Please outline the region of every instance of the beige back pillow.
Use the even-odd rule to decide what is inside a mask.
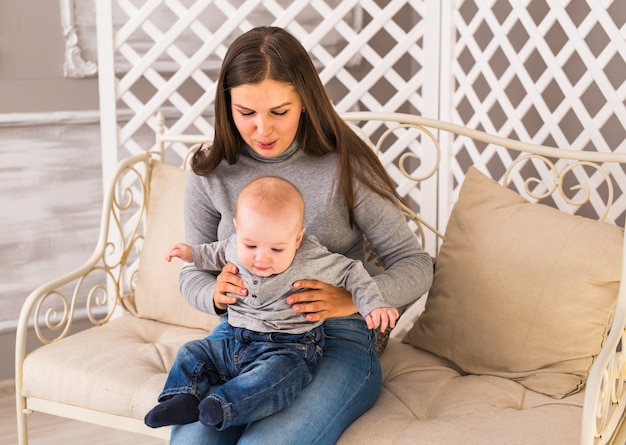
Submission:
[[[585,383],[593,358],[599,353],[613,315],[620,277],[623,230],[617,226],[567,214],[547,206],[533,203],[471,168],[463,183],[458,200],[452,211],[437,261],[434,282],[423,313],[405,338],[406,342],[451,360],[467,373],[494,375],[516,380],[530,389],[559,398],[578,391]]]
[[[184,241],[183,198],[187,171],[158,161],[153,161],[148,212],[148,225],[141,253],[135,296],[135,305],[138,316],[180,326],[209,329],[216,325],[218,317],[204,313],[191,307],[180,294],[178,277],[182,264],[181,260],[175,259],[170,263],[166,262],[165,257],[168,248],[171,244]]]

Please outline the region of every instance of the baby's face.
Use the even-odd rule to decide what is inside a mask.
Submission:
[[[235,222],[236,226],[238,257],[241,265],[258,276],[265,277],[284,272],[291,264],[302,239],[304,232],[300,218],[294,212],[280,216],[263,214],[249,209],[240,209]]]

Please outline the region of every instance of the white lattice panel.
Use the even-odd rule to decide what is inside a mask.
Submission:
[[[553,146],[583,150],[626,152],[626,9],[623,0],[551,0],[547,1],[513,0],[467,0],[447,2],[451,8],[451,43],[442,63],[442,77],[453,80],[449,92],[442,90],[444,103],[441,107],[443,119],[501,135]],[[461,139],[453,142],[450,169],[457,183],[461,183],[468,164],[472,163],[492,172],[503,173],[502,160],[488,147],[471,145]],[[620,170],[612,171],[617,187],[617,202],[608,219],[622,224],[626,207],[626,175]],[[601,213],[604,205],[601,186],[599,191],[593,190],[590,204],[580,212],[594,217]],[[573,173],[581,183],[595,187],[600,185],[603,179],[597,172],[580,168]],[[540,177],[552,178],[545,165],[526,166],[537,170]],[[445,214],[458,192],[458,184],[448,197],[448,205],[442,210]],[[521,180],[514,177],[513,182],[518,190],[522,188]],[[551,204],[563,207],[567,203],[557,200]]]
[[[523,140],[580,150],[626,151],[626,13],[622,0],[386,0],[306,0],[97,0],[98,59],[100,74],[104,173],[106,177],[118,159],[152,146],[156,112],[165,111],[169,133],[213,133],[211,112],[218,66],[232,38],[258,24],[273,24],[287,28],[308,48],[339,111],[358,109],[412,112]],[[457,186],[452,190],[421,192],[409,199],[423,203],[427,198],[440,199],[440,225],[445,220],[469,164],[474,164],[499,176],[506,162],[487,146],[479,146],[460,139],[441,142],[444,153],[441,187],[448,182],[444,175],[453,175]],[[591,203],[580,211],[595,217],[602,210],[602,177],[584,168],[573,173],[582,183],[595,187]],[[617,201],[608,219],[623,224],[626,196],[620,185],[626,184],[625,172],[615,171]],[[403,150],[393,149],[382,158],[392,173]],[[552,178],[543,164],[527,165],[541,177]],[[420,154],[419,141],[408,144],[406,150]],[[173,151],[183,157],[186,147],[173,147]],[[522,189],[519,178],[512,177],[514,187]],[[552,205],[570,205],[557,197]],[[385,131],[372,126],[370,133]]]
[[[219,66],[230,42],[239,34],[257,25],[274,25],[284,27],[297,37],[309,51],[339,111],[355,109],[371,109],[408,112],[423,111],[422,99],[424,54],[423,0],[396,0],[381,2],[370,0],[321,0],[303,1],[269,0],[99,0],[97,4],[101,87],[108,92],[102,98],[104,159],[106,176],[120,158],[151,147],[150,136],[155,127],[155,114],[160,111],[165,112],[170,133],[199,133],[211,135],[213,131],[211,112]]]

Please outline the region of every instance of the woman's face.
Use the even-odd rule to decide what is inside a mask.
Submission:
[[[232,105],[231,110],[234,122],[243,140],[258,154],[265,157],[275,157],[281,154],[290,146],[296,135],[303,106],[299,96],[291,84],[266,79],[257,84],[245,84],[232,88],[230,92]]]

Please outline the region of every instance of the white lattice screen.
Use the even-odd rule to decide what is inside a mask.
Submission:
[[[442,87],[441,118],[492,133],[542,144],[581,150],[613,151],[626,152],[626,9],[623,1],[590,0],[502,1],[467,0],[451,2],[448,35],[452,43],[442,46],[442,50],[451,52],[443,57],[441,77],[450,80],[450,85]],[[468,145],[468,141],[456,140],[450,159],[450,170],[457,183],[461,183],[467,165],[471,163],[482,166],[498,177],[503,171],[501,158],[490,148]],[[623,224],[626,205],[626,176],[623,171],[612,171],[617,184],[618,199],[608,219]],[[594,190],[603,180],[597,172],[579,168],[574,172],[582,184],[591,184]],[[590,203],[581,212],[594,217],[604,209],[601,189],[595,190]],[[526,166],[538,170],[539,177],[552,178],[545,165]],[[452,202],[458,191],[458,186],[447,199]],[[519,178],[514,178],[517,190],[522,188]],[[561,207],[567,205],[561,201],[551,203]]]
[[[118,128],[104,136],[117,135],[104,144],[109,147],[118,146],[125,152],[133,153],[147,147],[139,142],[146,126],[154,129],[154,116],[159,111],[167,111],[169,131],[212,134],[211,110],[218,67],[227,47],[234,37],[256,25],[271,24],[285,27],[299,38],[315,59],[323,79],[340,110],[359,108],[398,110],[421,110],[422,75],[419,67],[423,64],[422,43],[423,30],[420,25],[424,1],[389,1],[382,7],[371,1],[318,1],[252,0],[210,1],[169,0],[157,1],[113,0],[98,2],[99,61],[100,75],[112,78],[103,82],[109,96],[103,98],[102,113],[109,115],[107,125],[115,122]],[[114,117],[125,108],[131,111],[128,122]]]
[[[283,26],[299,38],[315,59],[322,79],[340,111],[355,109],[414,112],[506,136],[579,150],[626,151],[626,10],[622,0],[465,0],[315,0],[307,1],[261,0],[97,0],[97,9],[104,173],[106,177],[119,158],[151,147],[156,112],[165,110],[169,131],[212,134],[211,114],[217,68],[230,40],[255,25],[268,24]],[[438,196],[442,219],[447,214],[470,162],[499,175],[503,161],[489,147],[477,146],[460,139],[441,142],[449,149],[443,160],[444,171],[454,176],[457,186],[454,190],[442,189]],[[617,171],[619,200],[608,220],[622,219],[626,208],[626,174]],[[389,166],[407,149],[420,154],[419,142],[387,150],[382,160]],[[585,183],[600,183],[594,172],[575,169]],[[593,214],[602,189],[582,211]],[[423,202],[424,196],[411,196],[414,201]],[[527,165],[541,172],[542,166]],[[429,188],[431,198],[437,193]],[[367,131],[382,131],[373,127]]]

